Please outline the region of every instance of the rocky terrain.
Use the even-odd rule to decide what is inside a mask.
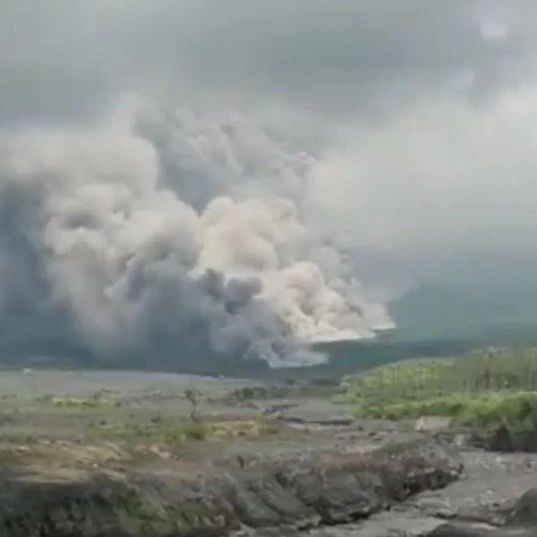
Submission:
[[[0,536],[5,537],[83,537],[282,536],[339,537],[355,535],[371,537],[434,535],[502,535],[506,532],[531,532],[533,496],[525,493],[537,486],[537,454],[499,453],[468,447],[458,448],[438,438],[442,424],[433,422],[428,432],[415,432],[415,423],[356,420],[347,407],[333,403],[329,393],[306,386],[286,387],[264,385],[254,381],[145,373],[53,372],[4,372],[0,377]]]

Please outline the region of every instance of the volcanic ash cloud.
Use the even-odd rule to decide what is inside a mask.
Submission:
[[[235,185],[228,188],[220,184],[212,199],[196,210],[181,198],[181,191],[163,180],[161,147],[139,133],[132,122],[117,118],[102,125],[77,129],[35,131],[6,135],[0,140],[0,193],[16,213],[16,226],[24,226],[22,236],[38,261],[48,307],[66,311],[87,345],[102,353],[139,347],[151,354],[153,341],[162,333],[175,344],[179,362],[184,339],[192,338],[218,352],[265,360],[272,366],[307,365],[323,360],[323,356],[307,349],[314,342],[373,337],[376,331],[393,327],[385,307],[369,302],[335,247],[320,243],[299,218],[300,200],[283,198],[266,188],[240,195]],[[4,274],[2,289],[5,296],[15,284]],[[189,167],[204,155],[189,154]],[[22,268],[28,256],[15,260]],[[184,157],[185,147],[178,153]]]

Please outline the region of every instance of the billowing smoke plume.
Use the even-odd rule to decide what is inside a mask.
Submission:
[[[383,305],[370,303],[353,275],[352,267],[341,249],[301,223],[301,195],[315,160],[305,152],[277,143],[267,133],[246,120],[212,121],[191,113],[168,116],[128,106],[120,109],[110,120],[92,126],[28,131],[4,135],[0,141],[0,190],[5,236],[0,242],[5,258],[1,270],[0,307],[18,301],[49,313],[59,323],[64,323],[94,351],[103,355],[136,349],[156,354],[154,342],[167,345],[176,353],[179,364],[187,341],[214,351],[265,360],[272,367],[316,363],[324,358],[307,347],[314,342],[373,337],[376,331],[393,326]],[[24,301],[12,293],[26,293]]]

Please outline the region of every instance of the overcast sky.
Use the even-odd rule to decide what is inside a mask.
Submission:
[[[88,125],[102,120],[128,96],[141,98],[165,110],[192,109],[217,122],[224,114],[239,114],[286,148],[310,155],[315,163],[301,187],[300,206],[308,225],[349,240],[358,250],[358,263],[366,279],[385,289],[426,281],[533,279],[537,265],[535,242],[537,227],[537,2],[531,0],[34,0],[3,0],[0,4],[0,129],[4,134],[69,125]],[[190,178],[189,190],[197,190],[197,182]]]

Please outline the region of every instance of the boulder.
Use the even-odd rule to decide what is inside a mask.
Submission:
[[[515,505],[506,518],[505,523],[501,528],[495,528],[485,524],[459,523],[452,523],[441,525],[432,532],[428,537],[529,537],[533,537],[537,536],[537,489],[531,489],[518,499]]]
[[[516,428],[510,427],[504,424],[502,424],[496,427],[483,430],[474,431],[471,436],[470,443],[473,446],[482,448],[490,451],[507,452],[526,452],[533,453],[537,452],[537,431],[532,424],[525,424]]]
[[[537,530],[537,489],[533,489],[528,491],[518,500],[507,518],[507,525],[511,526],[518,525],[533,525]]]
[[[473,524],[465,524],[448,523],[440,526],[433,531],[428,537],[505,537],[497,534],[495,528],[486,527]]]

